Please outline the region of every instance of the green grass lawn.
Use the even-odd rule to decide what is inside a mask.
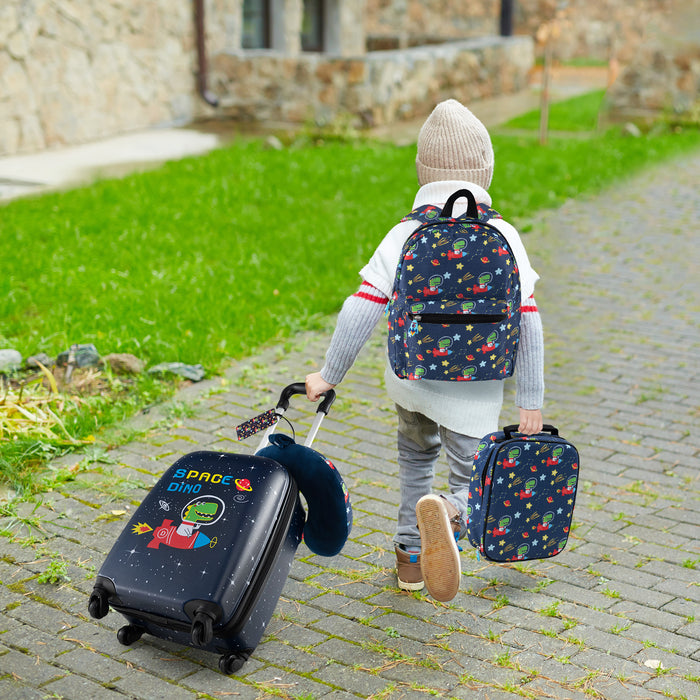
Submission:
[[[565,132],[578,132],[593,131],[597,128],[599,111],[603,105],[605,94],[605,90],[597,90],[560,102],[552,103],[549,107],[548,124],[549,130]],[[518,129],[538,131],[540,124],[540,110],[534,110],[514,118],[499,127],[499,131],[511,129]]]
[[[3,345],[15,347],[26,356],[43,350],[53,355],[75,342],[94,342],[100,352],[132,352],[151,363],[176,360],[217,369],[224,357],[239,357],[272,338],[286,336],[312,324],[314,319],[332,312],[357,279],[357,269],[383,234],[411,203],[414,180],[411,150],[366,143],[329,143],[324,146],[270,150],[257,141],[240,141],[206,156],[167,164],[161,169],[68,192],[13,202],[2,209],[0,252],[4,262],[0,288]]]
[[[267,149],[261,140],[241,139],[205,156],[170,163],[154,171],[96,183],[72,191],[19,200],[0,207],[0,319],[0,347],[14,347],[26,356],[43,351],[53,356],[73,343],[93,342],[100,353],[130,352],[153,364],[165,361],[201,363],[211,372],[221,371],[227,359],[254,354],[257,348],[321,325],[321,319],[336,311],[360,281],[357,274],[387,230],[411,207],[416,188],[415,149],[365,140],[303,139],[281,150]],[[496,209],[524,231],[536,225],[537,210],[558,205],[569,198],[590,195],[641,168],[700,146],[699,130],[672,131],[661,129],[640,138],[622,137],[617,129],[580,138],[552,136],[547,147],[538,145],[536,113],[519,118],[517,129],[532,129],[532,134],[514,136],[501,129],[493,132],[496,166],[491,192]],[[595,122],[601,97],[594,95],[552,109],[552,129]],[[47,442],[0,441],[0,470],[14,483],[13,465],[30,449],[40,456]],[[104,424],[123,417],[124,391],[118,411],[72,426],[76,438],[95,432]],[[145,401],[157,400],[160,391],[152,385],[134,385],[131,392],[145,392]],[[144,403],[131,397],[126,413]]]
[[[131,352],[151,363],[177,360],[217,370],[226,357],[240,357],[276,337],[286,337],[334,311],[359,280],[357,272],[387,230],[411,206],[416,184],[413,147],[400,148],[371,142],[333,142],[317,147],[268,151],[260,141],[240,141],[208,155],[168,164],[156,171],[103,182],[69,192],[16,201],[2,208],[0,246],[4,274],[0,278],[1,345],[18,349],[25,356],[43,351],[53,356],[75,342],[94,342],[100,352]],[[533,218],[537,210],[592,192],[655,161],[700,144],[698,131],[626,139],[611,131],[587,140],[552,138],[547,147],[540,147],[534,137],[495,135],[496,169],[491,191],[496,208],[517,225]]]

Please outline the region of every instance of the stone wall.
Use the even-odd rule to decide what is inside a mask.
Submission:
[[[364,27],[370,48],[403,48],[448,40],[459,40],[498,34],[500,10],[500,2],[492,0],[366,0],[367,5],[364,17]]]
[[[301,0],[272,0],[273,15],[272,50],[241,51],[242,0],[205,0],[207,45],[211,69],[209,88],[220,98],[221,108],[214,110],[198,96],[198,69],[192,0],[4,0],[0,5],[0,155],[35,151],[61,145],[80,143],[141,128],[182,124],[213,115],[286,121],[329,120],[347,112],[367,124],[380,124],[426,112],[426,105],[451,95],[467,101],[523,88],[534,57],[532,37],[542,22],[554,16],[559,0],[516,0],[516,29],[522,37],[503,41],[497,37],[500,3],[496,0],[326,0],[327,51],[319,55],[300,52]],[[612,47],[623,68],[611,95],[618,105],[635,110],[668,108],[677,111],[697,105],[700,62],[697,25],[700,14],[700,0],[568,0],[564,28],[554,54],[560,60],[582,55],[607,60]],[[385,51],[367,51],[367,47],[391,48]]]
[[[363,54],[366,48],[364,20],[366,0],[325,0],[324,31],[326,35],[327,52],[343,56]],[[242,12],[243,0],[207,0],[206,8],[207,20],[207,44],[210,55],[240,52],[242,33]],[[269,0],[273,18],[271,49],[287,55],[296,55],[301,53],[301,38],[300,34],[303,12],[303,0]]]
[[[471,16],[457,13],[466,4],[457,0],[390,2],[383,0],[326,0],[327,51],[322,54],[302,54],[300,44],[302,0],[273,0],[273,46],[271,50],[241,51],[242,0],[206,0],[206,38],[210,66],[209,89],[220,98],[221,108],[214,110],[198,96],[198,68],[192,0],[5,0],[0,6],[0,156],[86,142],[132,130],[157,126],[180,125],[211,116],[303,121],[310,117],[323,121],[348,112],[368,123],[384,123],[393,119],[411,116],[428,103],[446,95],[491,95],[524,87],[532,59],[532,42],[528,39],[504,42],[494,38],[467,45],[461,42],[407,51],[367,52],[366,30],[383,32],[395,24],[403,6],[407,13],[406,32],[411,33],[411,44],[420,39],[410,26],[420,27],[420,36],[444,39],[495,32],[493,5],[486,0],[468,0]]]
[[[700,0],[566,0],[514,0],[514,27],[516,34],[537,37],[540,26],[557,18],[559,33],[551,42],[555,61],[579,59],[611,62],[611,77],[618,76],[608,94],[611,116],[616,117],[657,115],[660,111],[689,115],[697,121],[700,117]],[[415,42],[428,41],[496,32],[501,2],[476,0],[367,0],[366,30],[369,38],[379,46],[411,45]],[[543,46],[538,43],[535,51],[542,56]]]
[[[222,110],[238,120],[297,122],[312,120],[327,122],[349,114],[365,125],[381,125],[426,114],[437,101],[450,97],[469,102],[485,97],[522,90],[527,86],[529,72],[534,62],[533,41],[528,37],[489,37],[425,46],[402,50],[370,52],[353,58],[334,58],[319,54],[307,54],[291,57],[269,52],[220,54],[212,62],[212,83],[217,93],[222,95]]]
[[[132,129],[165,124],[184,123],[196,114],[194,79],[194,55],[191,3],[160,0],[141,2],[129,0],[21,0],[11,0],[0,5],[0,154],[35,151],[58,145],[80,143]]]
[[[673,0],[590,0],[514,0],[514,23],[515,33],[534,37],[542,23],[555,17],[561,7],[565,8],[561,13],[565,21],[564,31],[556,43],[555,54],[560,61],[581,58],[608,61],[612,49],[624,52],[628,47],[638,45],[655,25],[667,17],[677,3]],[[501,1],[497,0],[366,0],[365,30],[370,41],[396,47],[447,39],[452,40],[498,33]]]
[[[608,61],[612,53],[626,52],[630,46],[635,46],[642,42],[650,29],[668,13],[671,0],[595,0],[569,0],[565,3],[555,0],[516,0],[516,32],[535,36],[540,25],[558,15],[562,18],[562,33],[554,43],[554,56],[563,61],[580,58]],[[557,10],[564,5],[564,10]]]
[[[194,22],[193,0],[4,0],[0,5],[0,155],[32,152],[62,145],[77,144],[128,131],[155,126],[182,125],[217,113],[198,96],[197,85],[198,68]],[[331,52],[341,56],[365,53],[363,17],[364,0],[327,0],[326,24]],[[241,50],[243,0],[205,0],[206,49],[210,57]],[[302,0],[272,0],[276,21],[273,34],[274,49],[288,56],[299,55]]]
[[[614,119],[657,116],[660,111],[675,117],[700,123],[700,0],[666,0],[664,13],[648,26],[644,36],[634,43],[626,45],[620,55],[621,70],[619,76],[608,92],[610,115]]]

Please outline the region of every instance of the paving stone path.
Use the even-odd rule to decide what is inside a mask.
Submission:
[[[698,361],[700,356],[697,223],[700,218],[700,153],[651,170],[598,197],[568,203],[537,222],[525,240],[542,279],[537,296],[546,329],[547,419],[581,449],[581,472],[574,532],[564,553],[549,561],[502,567],[480,561],[465,547],[461,591],[450,604],[438,604],[425,595],[401,593],[396,589],[391,539],[398,499],[394,412],[381,387],[382,335],[378,330],[338,392],[339,398],[315,445],[339,467],[351,491],[356,521],[344,552],[331,559],[314,556],[302,545],[264,640],[236,677],[220,675],[216,656],[145,637],[129,648],[119,645],[114,631],[123,623],[116,612],[96,622],[87,615],[87,600],[97,568],[135,507],[166,467],[182,454],[198,449],[249,452],[255,447],[236,442],[234,425],[273,405],[280,388],[317,367],[327,343],[324,334],[307,335],[232,367],[225,377],[189,387],[171,404],[131,423],[147,431],[131,443],[102,455],[102,461],[62,462],[63,473],[72,477],[46,496],[40,506],[24,504],[1,525],[14,528],[17,537],[0,539],[0,697],[13,698],[331,698],[419,699],[433,696],[455,698],[700,698],[700,453]],[[301,433],[313,415],[301,398],[289,414]],[[52,571],[60,575],[62,562],[70,581],[40,583]],[[510,388],[503,424],[516,417]],[[445,465],[442,461],[437,485],[444,489]]]

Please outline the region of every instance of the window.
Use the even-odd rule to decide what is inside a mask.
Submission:
[[[244,0],[243,5],[243,17],[242,48],[247,49],[270,48],[271,44],[270,39],[270,5],[269,0]]]
[[[304,0],[303,5],[303,14],[301,40],[301,45],[302,51],[314,51],[319,52],[324,50],[324,0]]]

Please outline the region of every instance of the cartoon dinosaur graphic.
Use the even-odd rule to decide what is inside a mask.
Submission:
[[[146,547],[158,549],[161,544],[180,549],[194,549],[210,545],[214,540],[198,530],[203,526],[211,525],[221,517],[225,508],[223,501],[215,496],[208,495],[197,498],[190,502],[182,509],[181,522],[176,528],[172,519],[164,519],[161,525],[155,528],[153,532],[153,538]]]

